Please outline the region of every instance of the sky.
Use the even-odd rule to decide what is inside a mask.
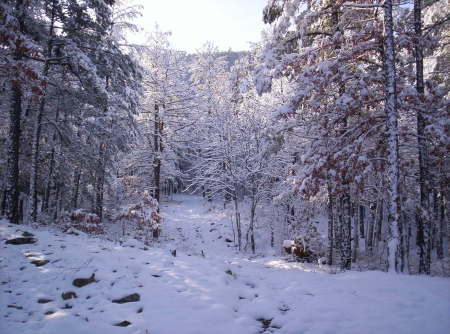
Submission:
[[[143,16],[138,22],[146,31],[152,31],[157,23],[161,31],[172,31],[171,42],[174,48],[189,52],[194,52],[202,47],[205,42],[212,42],[221,50],[226,50],[230,48],[235,51],[249,50],[249,42],[258,42],[261,38],[261,32],[264,27],[262,20],[262,11],[268,0],[138,0],[134,2],[144,5]]]

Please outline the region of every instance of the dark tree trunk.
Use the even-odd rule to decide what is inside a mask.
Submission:
[[[10,125],[9,123],[7,162],[7,168],[5,196],[5,212],[6,218],[10,220],[12,223],[19,224],[18,204],[19,200],[19,151],[21,131],[22,96],[22,90],[19,83],[12,83],[12,90],[11,105],[9,117]]]
[[[334,228],[333,206],[333,200],[331,192],[331,185],[329,180],[328,182],[327,188],[328,190],[328,203],[327,207],[328,219],[328,239],[327,258],[327,262],[330,266],[331,265],[333,264],[333,260],[334,240],[334,232],[333,234]]]
[[[55,151],[54,147],[52,147],[50,157],[50,162],[49,167],[46,184],[41,209],[41,211],[46,212],[48,211],[49,205],[50,196],[52,185],[52,181],[55,162]]]
[[[353,239],[352,258],[352,262],[356,262],[359,248],[359,215],[356,215],[356,204],[353,204],[352,207],[353,235]]]
[[[233,197],[234,202],[235,206],[235,211],[236,227],[238,243],[238,250],[240,251],[242,248],[242,230],[240,218],[240,212],[239,205],[238,201],[239,201],[236,191],[235,190]]]
[[[382,228],[384,216],[384,201],[382,200],[380,200],[378,207],[377,205],[378,211],[378,216],[376,228],[376,235],[377,245],[382,239]]]
[[[47,176],[46,183],[42,205],[41,210],[42,212],[48,211],[49,206],[49,202],[51,191],[52,186],[54,182],[53,178],[54,176],[55,163],[56,151],[55,147],[56,143],[56,138],[57,134],[55,129],[52,137],[50,159],[49,168]],[[58,101],[58,105],[55,116],[55,124],[57,124],[59,119],[59,99]]]
[[[20,81],[15,79],[21,76],[18,72],[15,78],[11,78],[11,105],[9,111],[9,126],[7,146],[7,155],[5,201],[5,215],[12,223],[19,224],[20,221],[18,208],[19,202],[19,154],[21,131],[22,97],[22,89]],[[15,6],[15,10],[19,27],[20,33],[23,33],[25,29],[25,5],[23,0],[17,0]],[[23,50],[18,42],[14,52],[14,61],[20,61],[23,56]]]
[[[79,168],[77,168],[74,173],[74,177],[73,194],[72,205],[73,209],[76,209],[78,207],[79,189],[80,185],[81,173]]]
[[[351,233],[352,229],[351,218],[351,206],[350,197],[347,192],[343,197],[343,251],[344,257],[342,261],[342,269],[351,270],[351,259],[352,261],[351,252]]]
[[[56,187],[56,192],[55,196],[54,205],[53,210],[54,208],[53,215],[53,220],[56,222],[59,216],[59,207],[61,192],[61,186],[58,184]]]
[[[423,273],[430,274],[430,262],[431,251],[430,247],[431,237],[431,222],[427,221],[427,217],[429,217],[429,209],[430,205],[429,194],[429,179],[427,162],[428,160],[428,152],[425,129],[426,125],[425,108],[423,104],[424,100],[424,87],[423,64],[423,49],[421,44],[422,36],[422,0],[414,0],[414,15],[415,43],[416,81],[416,89],[418,93],[420,102],[417,111],[417,128],[419,167],[420,202],[419,211],[416,216],[417,220],[418,238],[419,258],[419,273]]]
[[[250,239],[252,252],[254,255],[255,251],[255,246],[254,231],[255,217],[256,211],[256,207],[257,203],[255,199],[253,197],[252,201],[250,213]]]
[[[153,164],[154,189],[155,199],[160,203],[160,190],[161,168],[161,164],[162,142],[162,132],[163,126],[162,121],[159,116],[159,107],[156,103],[155,107],[154,124],[154,152],[155,156]]]
[[[365,235],[365,208],[363,205],[359,205],[359,232],[360,238],[364,239]]]
[[[99,149],[99,154],[97,172],[96,188],[95,207],[95,212],[99,218],[101,223],[103,218],[103,205],[104,193],[105,171],[105,160],[106,148],[104,143],[101,143]]]
[[[437,257],[440,260],[444,258],[444,236],[446,232],[445,223],[445,212],[444,197],[442,192],[441,191],[438,197],[438,209],[437,213],[438,217],[439,227],[437,234],[437,243],[436,247]]]
[[[32,145],[32,149],[31,170],[29,191],[28,200],[28,211],[27,218],[30,223],[35,223],[37,218],[37,209],[38,205],[37,194],[37,186],[39,166],[39,151],[41,131],[42,126],[41,124],[45,103],[45,99],[43,98],[38,109],[35,120],[33,136]]]
[[[37,218],[38,203],[37,196],[37,186],[39,167],[39,153],[42,124],[42,119],[45,107],[46,99],[45,92],[46,94],[46,89],[44,86],[44,94],[41,99],[35,120],[32,144],[32,168],[30,178],[30,184],[28,200],[29,210],[27,217],[31,222],[35,223]],[[45,54],[46,58],[51,58],[52,54],[52,46],[54,29],[55,5],[55,0],[53,0],[51,20],[49,30],[49,40]],[[43,71],[43,77],[47,77],[50,68],[48,60],[46,60]]]
[[[373,247],[374,233],[374,229],[376,217],[376,205],[372,204],[370,208],[370,218],[368,224],[368,228],[366,240],[366,251],[368,256],[371,257],[373,256]]]

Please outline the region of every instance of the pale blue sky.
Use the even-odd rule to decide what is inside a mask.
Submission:
[[[262,19],[262,11],[268,0],[138,0],[144,6],[143,17],[139,23],[148,31],[152,31],[156,21],[162,31],[172,31],[171,42],[175,48],[190,52],[197,50],[207,41],[212,41],[221,51],[231,48],[235,51],[247,50],[249,46],[248,41],[255,42],[260,40],[262,30],[264,26]]]

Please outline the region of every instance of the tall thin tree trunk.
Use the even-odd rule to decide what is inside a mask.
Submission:
[[[366,249],[365,229],[365,225],[366,209],[363,205],[360,204],[359,207],[359,236],[361,240],[362,245],[359,247],[362,249]]]
[[[52,146],[50,157],[50,161],[47,178],[46,180],[46,184],[44,192],[44,196],[42,202],[41,211],[45,212],[48,210],[49,206],[49,202],[52,183],[53,172],[55,161],[55,151],[53,147]]]
[[[12,90],[11,105],[9,117],[10,124],[9,125],[8,143],[6,177],[5,200],[5,212],[6,218],[10,220],[12,223],[19,224],[18,201],[19,203],[19,151],[21,131],[22,96],[22,89],[19,83],[12,83]]]
[[[396,261],[399,244],[399,226],[398,228],[400,213],[399,186],[399,167],[398,134],[398,117],[397,104],[396,81],[395,46],[394,47],[393,16],[392,11],[393,7],[392,0],[385,0],[384,5],[384,22],[385,44],[385,62],[384,66],[385,74],[385,95],[386,93],[385,109],[387,120],[388,163],[388,220],[390,231],[388,243],[388,271],[392,272],[396,271]]]
[[[50,195],[53,182],[54,172],[55,166],[56,160],[55,162],[56,152],[55,146],[57,133],[55,129],[54,131],[50,145],[51,145],[50,161],[49,166],[44,193],[41,210],[42,212],[48,211]],[[55,124],[57,124],[59,119],[59,108],[60,106],[58,98],[58,103],[55,115]]]
[[[32,143],[32,153],[31,166],[30,181],[28,199],[28,208],[27,219],[29,223],[35,223],[37,218],[37,186],[39,158],[39,147],[41,131],[41,125],[42,117],[44,109],[45,102],[45,98],[43,96],[35,118],[34,129]]]
[[[155,104],[154,127],[154,152],[155,156],[153,165],[154,191],[155,199],[160,203],[160,186],[161,164],[161,135],[160,131],[162,126],[160,125],[161,121],[159,115],[159,105]]]
[[[376,217],[376,208],[374,203],[371,207],[370,214],[370,220],[369,218],[366,240],[366,250],[368,257],[372,257],[373,255],[373,248],[374,232],[374,228]]]
[[[19,201],[19,154],[21,131],[22,97],[22,90],[21,83],[17,80],[11,78],[10,84],[11,90],[11,103],[9,111],[9,126],[7,146],[7,159],[5,197],[5,215],[12,223],[19,224],[20,221],[18,209]],[[15,11],[17,14],[18,23],[20,32],[23,32],[25,28],[25,5],[23,0],[17,0],[15,6]],[[18,42],[14,52],[14,61],[21,61],[23,54],[23,50]],[[16,78],[21,77],[18,72]]]
[[[46,89],[44,86],[44,94],[41,99],[35,119],[34,129],[32,143],[32,159],[30,179],[30,185],[28,199],[28,211],[27,218],[31,223],[35,223],[37,218],[37,184],[39,165],[39,148],[42,125],[42,119],[45,107],[46,99],[45,92],[46,94]],[[51,19],[49,30],[49,40],[47,45],[47,49],[45,53],[46,59],[47,59],[51,58],[52,52],[52,47],[54,28],[55,6],[55,0],[53,0]],[[46,78],[49,72],[49,62],[46,60],[44,65],[43,74],[44,78]]]
[[[353,233],[353,237],[352,258],[352,262],[356,262],[359,248],[359,215],[356,215],[356,204],[353,204],[352,207]]]
[[[256,207],[257,203],[255,198],[252,198],[252,202],[250,212],[250,237],[252,253],[254,254],[255,252],[255,247],[254,228],[255,221]]]
[[[101,222],[103,218],[103,205],[104,193],[105,171],[105,166],[106,144],[102,141],[99,146],[99,154],[97,170],[96,190],[95,207],[95,211]]]
[[[344,258],[342,262],[342,269],[350,270],[352,261],[351,238],[352,227],[351,210],[351,205],[349,193],[347,191],[343,197],[343,250]]]
[[[78,206],[79,190],[80,185],[81,173],[81,172],[79,168],[76,168],[75,172],[74,170],[74,180],[72,206],[75,210]]]
[[[437,246],[436,244],[437,252],[437,258],[441,260],[442,259],[444,258],[444,235],[446,230],[445,227],[445,214],[444,197],[442,192],[441,191],[438,197],[438,210],[437,214],[438,218],[439,226],[437,233]]]
[[[333,264],[333,260],[334,240],[334,227],[333,206],[333,200],[331,190],[331,182],[329,179],[327,183],[328,197],[328,203],[327,207],[328,219],[328,239],[327,258],[327,262],[330,266],[331,265]]]
[[[429,194],[429,179],[427,162],[428,160],[428,153],[426,135],[425,131],[426,123],[424,100],[424,85],[423,62],[423,49],[421,44],[422,36],[422,0],[414,0],[414,21],[415,37],[414,41],[415,51],[416,73],[416,89],[420,100],[417,112],[417,129],[419,168],[420,204],[419,211],[416,216],[418,233],[421,236],[418,238],[419,256],[419,273],[423,273],[430,274],[430,249],[429,245],[431,236],[430,231],[429,209],[430,205]]]
[[[238,199],[239,201],[237,194],[235,190],[233,198],[234,196],[235,211],[236,227],[238,243],[238,249],[240,252],[242,245],[242,231],[240,217],[240,213]]]

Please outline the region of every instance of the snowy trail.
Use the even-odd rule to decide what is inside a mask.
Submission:
[[[18,246],[1,243],[0,280],[1,284],[0,307],[0,333],[131,333],[142,334],[277,333],[281,334],[318,333],[449,333],[450,279],[396,275],[379,272],[350,272],[334,275],[321,272],[312,272],[300,264],[288,263],[276,258],[262,258],[251,260],[239,255],[225,239],[231,237],[228,220],[219,208],[211,210],[196,196],[178,196],[162,207],[165,218],[160,248],[146,247],[138,242],[131,241],[122,245],[85,237],[19,227],[33,233],[38,240],[36,244]],[[0,226],[0,236],[2,240],[21,235],[17,228],[2,222]],[[72,285],[72,279],[89,276],[95,272],[96,282],[78,289]],[[140,295],[140,301],[118,304],[111,301],[135,293]],[[75,291],[77,298],[62,301],[61,293]],[[29,262],[37,258],[49,260],[44,266],[36,267]],[[125,320],[132,324],[127,327],[113,326]],[[40,298],[49,299],[47,303],[37,303]],[[177,256],[173,257],[169,252],[177,249]]]

